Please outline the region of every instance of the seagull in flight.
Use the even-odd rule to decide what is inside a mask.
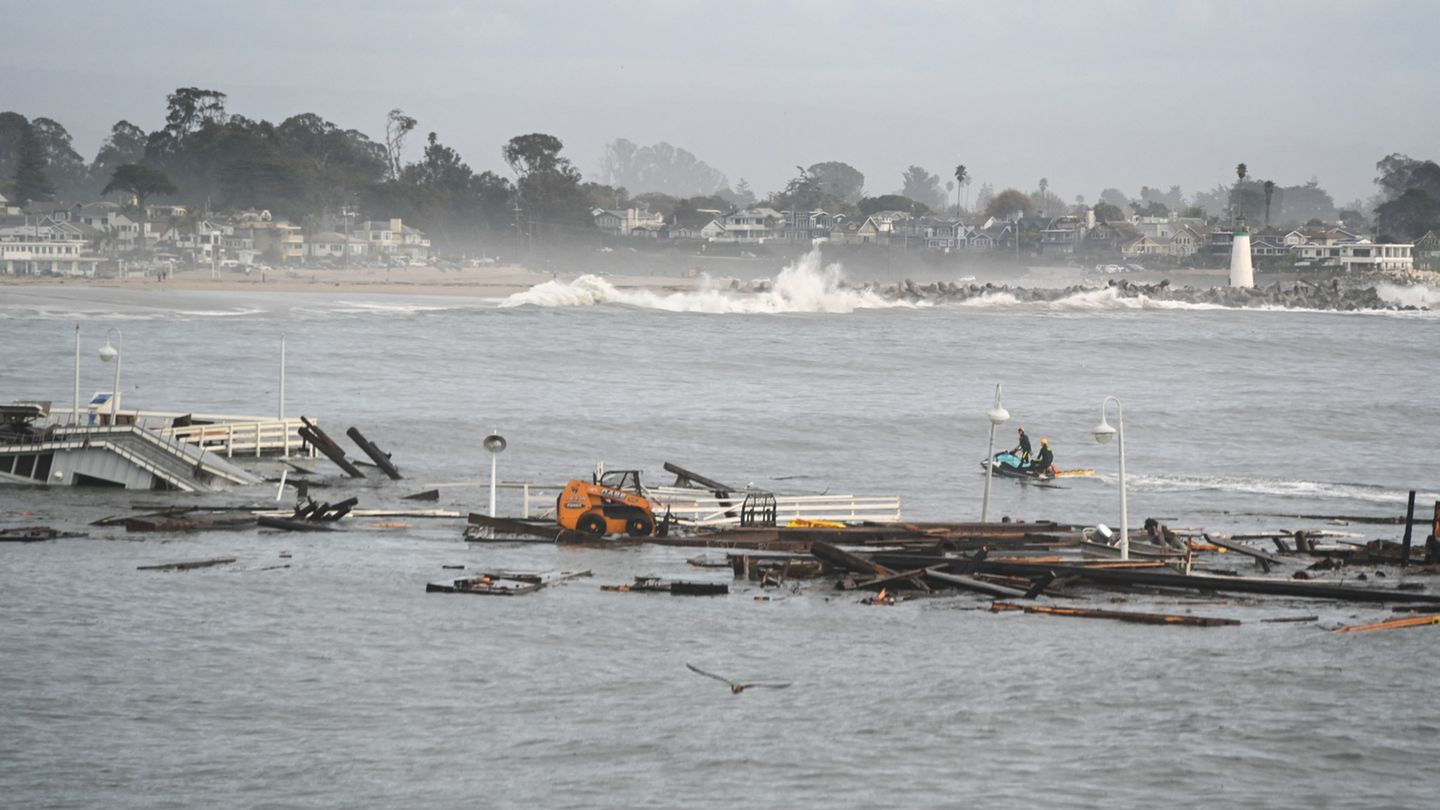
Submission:
[[[789,682],[781,683],[739,683],[715,674],[704,671],[686,662],[686,667],[697,674],[728,684],[733,694],[738,694],[749,688],[773,688],[777,689],[786,688],[793,685]]]

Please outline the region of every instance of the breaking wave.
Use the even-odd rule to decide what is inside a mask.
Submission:
[[[1344,500],[1382,504],[1406,503],[1409,492],[1380,486],[1295,480],[1209,476],[1132,475],[1127,477],[1127,485],[1135,490],[1155,492],[1188,492],[1205,491],[1333,500]],[[1440,499],[1440,495],[1422,494],[1418,499],[1424,503]],[[1114,482],[1114,476],[1104,475],[1103,479]]]
[[[1116,311],[1153,309],[1158,310],[1222,310],[1231,308],[1216,304],[1153,299],[1144,295],[1123,295],[1115,287],[1081,291],[1052,301],[1023,301],[1012,292],[998,291],[946,305],[949,306],[984,308],[1021,308],[1034,311],[1071,312]]]
[[[1440,309],[1440,287],[1424,284],[1403,285],[1391,283],[1380,283],[1375,286],[1376,293],[1388,303],[1398,306],[1406,306],[1423,307],[1433,310]]]
[[[707,279],[698,290],[663,293],[650,290],[618,288],[602,277],[586,274],[568,283],[549,281],[513,295],[499,303],[504,308],[524,306],[551,307],[575,307],[615,304],[655,310],[717,314],[848,313],[858,309],[915,308],[922,304],[889,300],[872,290],[844,287],[842,270],[838,263],[823,265],[818,247],[786,267],[763,289],[754,292],[720,287]]]

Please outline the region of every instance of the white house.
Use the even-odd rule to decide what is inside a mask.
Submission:
[[[15,227],[0,229],[0,272],[9,275],[54,275],[93,276],[101,258],[85,255],[87,242],[55,224]]]
[[[1351,243],[1317,244],[1304,244],[1290,248],[1299,259],[1296,266],[1336,269],[1346,272],[1368,270],[1410,270],[1414,268],[1413,244],[1378,244],[1365,240]]]

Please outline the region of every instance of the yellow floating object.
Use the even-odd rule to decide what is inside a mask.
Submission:
[[[1440,624],[1440,615],[1428,615],[1415,617],[1390,619],[1368,625],[1341,626],[1331,632],[1361,632],[1393,629]]]
[[[835,528],[840,529],[847,528],[846,524],[835,521],[812,519],[797,518],[786,524],[786,528]]]
[[[1091,469],[1087,469],[1085,470],[1064,470],[1055,472],[1053,477],[1089,476],[1095,475],[1095,470]]]

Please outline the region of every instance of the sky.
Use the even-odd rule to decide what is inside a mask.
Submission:
[[[982,184],[1033,190],[1043,176],[1066,201],[1114,186],[1135,197],[1141,185],[1196,192],[1234,181],[1234,165],[1245,161],[1252,177],[1290,185],[1317,179],[1341,204],[1374,195],[1375,162],[1392,152],[1440,160],[1440,51],[1430,39],[1440,9],[1433,0],[1209,0],[1054,2],[854,2],[850,0],[531,2],[248,0],[242,3],[75,0],[60,13],[43,3],[0,0],[0,109],[57,119],[69,129],[81,154],[91,159],[114,122],[125,118],[149,131],[163,125],[166,93],[187,85],[226,92],[229,112],[276,121],[308,111],[381,140],[386,111],[399,107],[420,122],[406,157],[416,159],[426,132],[434,131],[475,169],[505,173],[499,149],[513,135],[539,131],[560,136],[572,161],[597,180],[605,144],[622,137],[643,145],[665,141],[684,149],[760,193],[780,188],[799,166],[839,159],[863,171],[870,195],[897,191],[906,166],[916,163],[946,179],[963,162],[973,179],[971,198]]]

